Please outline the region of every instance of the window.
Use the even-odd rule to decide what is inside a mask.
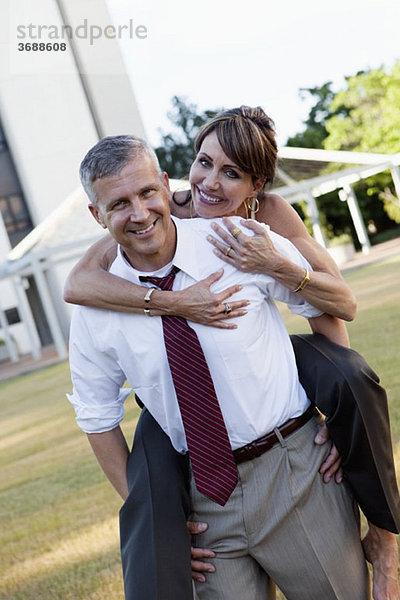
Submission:
[[[16,246],[33,228],[32,221],[26,204],[23,195],[11,154],[0,122],[0,213],[2,218],[12,247]]]
[[[11,308],[4,311],[8,324],[9,325],[11,325],[21,322],[20,316],[17,307],[13,307],[15,308]]]
[[[0,197],[0,209],[8,236],[12,247],[16,246],[32,229],[32,223],[25,204],[22,197],[15,194],[10,196]]]

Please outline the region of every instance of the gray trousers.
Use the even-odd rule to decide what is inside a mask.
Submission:
[[[366,600],[370,598],[369,577],[359,537],[359,524],[353,499],[345,484],[338,485],[333,481],[325,485],[318,471],[327,451],[326,447],[316,446],[313,441],[317,428],[317,420],[313,419],[262,456],[239,465],[239,482],[224,508],[198,493],[192,479],[191,490],[193,509],[193,519],[208,522],[209,530],[197,537],[196,545],[214,549],[216,572],[207,576],[207,582],[195,584],[199,600],[270,600],[276,596],[269,577],[275,581],[289,600]]]
[[[320,334],[291,336],[295,352],[300,380],[309,397],[327,417],[328,428],[342,457],[345,476],[361,508],[370,521],[380,527],[397,533],[400,528],[400,501],[394,467],[386,395],[377,376],[358,353],[333,343]],[[134,446],[127,467],[130,495],[120,514],[121,552],[126,600],[193,600],[190,563],[190,541],[186,526],[189,509],[188,471],[185,457],[174,451],[169,439],[147,411],[143,411],[136,430]]]

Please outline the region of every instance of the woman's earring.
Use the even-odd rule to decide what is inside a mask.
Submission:
[[[244,202],[246,214],[246,219],[249,219],[249,212],[250,214],[250,218],[254,220],[255,219],[255,215],[259,210],[260,204],[259,206],[259,201],[257,197],[254,197]]]
[[[191,198],[189,205],[189,212],[190,218],[193,218],[193,199]]]
[[[251,199],[251,219],[253,219],[254,221],[256,213],[259,211],[260,206],[259,201],[257,197],[255,197]]]

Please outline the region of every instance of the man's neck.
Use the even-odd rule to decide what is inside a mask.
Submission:
[[[166,261],[149,261],[145,263],[144,262],[140,264],[136,260],[134,265],[123,248],[121,246],[121,253],[126,262],[136,271],[141,274],[153,274],[161,270],[165,267],[172,264],[173,256],[170,261],[164,262]]]

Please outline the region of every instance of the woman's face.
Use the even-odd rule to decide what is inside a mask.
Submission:
[[[204,140],[191,168],[189,178],[191,186],[192,198],[195,212],[198,216],[206,218],[215,218],[221,216],[226,216],[234,214],[244,201],[255,196],[261,187],[254,184],[251,175],[244,172],[229,159],[222,149],[215,132],[211,132]]]

